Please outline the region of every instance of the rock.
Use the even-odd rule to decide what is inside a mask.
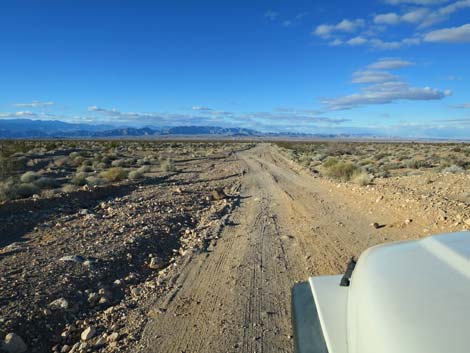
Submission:
[[[375,222],[370,225],[376,229],[380,228],[380,224]]]
[[[152,269],[159,270],[164,267],[164,263],[163,262],[160,258],[154,257],[152,257],[149,264],[149,268]]]
[[[84,262],[85,260],[85,258],[83,256],[79,255],[66,255],[59,259],[60,261],[69,262],[80,263],[80,264]]]
[[[384,197],[385,196],[381,195],[376,199],[376,203],[379,203]]]
[[[27,351],[28,347],[20,336],[14,333],[10,333],[5,336],[5,337],[4,341],[1,346],[1,349],[8,353],[22,353]]]
[[[94,326],[89,326],[81,333],[81,337],[80,335],[82,341],[87,341],[94,337],[95,333],[96,335],[96,328],[95,330]]]
[[[110,342],[114,342],[118,341],[119,337],[119,333],[118,332],[114,332],[112,333],[107,337],[107,341]]]
[[[217,200],[215,201],[221,200],[226,198],[227,196],[223,189],[222,188],[218,188],[220,189],[213,190],[211,194],[213,200]]]
[[[406,219],[405,222],[405,224],[409,224],[413,222],[413,220],[411,219]]]
[[[89,213],[88,209],[81,209],[79,212],[80,215],[88,215]]]
[[[59,310],[59,309],[63,310],[67,310],[69,307],[69,302],[64,298],[60,298],[51,302],[48,306],[51,309]]]
[[[105,337],[99,337],[93,346],[97,348],[105,346],[107,342]]]
[[[138,287],[135,287],[131,289],[131,294],[133,297],[137,297],[142,293],[142,289]]]
[[[68,353],[71,349],[71,347],[67,345],[64,345],[60,351],[62,353]]]

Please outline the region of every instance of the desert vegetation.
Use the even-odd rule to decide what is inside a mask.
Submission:
[[[383,143],[361,142],[316,142],[308,143],[278,142],[277,145],[293,160],[316,173],[342,181],[350,181],[362,185],[369,185],[374,178],[386,178],[397,176],[420,175],[426,173],[467,173],[470,169],[470,148],[469,144],[433,143]]]
[[[217,154],[230,147],[218,142],[138,141],[24,141],[6,140],[0,142],[0,202],[22,198],[50,196],[55,194],[72,192],[82,189],[86,189],[101,187],[117,183],[128,183],[141,182],[148,178],[154,178],[170,173],[178,173],[178,162],[190,159],[202,158]]]

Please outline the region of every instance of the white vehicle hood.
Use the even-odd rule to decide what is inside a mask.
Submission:
[[[369,249],[361,255],[352,276],[347,299],[347,353],[470,353],[470,232],[459,232],[430,237],[417,241],[397,243],[377,246]]]

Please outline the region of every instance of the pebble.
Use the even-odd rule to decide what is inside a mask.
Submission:
[[[82,341],[87,341],[92,338],[93,338],[96,332],[96,328],[95,330],[94,326],[89,326],[81,333],[81,337],[80,335]]]
[[[48,306],[50,309],[54,309],[59,310],[57,309],[67,310],[69,307],[69,302],[64,298],[60,298],[51,302]]]

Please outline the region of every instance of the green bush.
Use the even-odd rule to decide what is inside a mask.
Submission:
[[[349,181],[355,172],[356,173],[358,170],[358,166],[357,168],[354,164],[347,162],[338,162],[331,165],[327,168],[327,176],[344,181]]]
[[[339,162],[336,158],[330,157],[329,157],[323,162],[323,166],[326,168],[330,168],[335,165]]]
[[[57,180],[47,177],[41,177],[35,181],[34,184],[37,186],[42,189],[50,189],[58,187],[60,184]]]
[[[143,178],[143,174],[137,170],[136,170],[129,172],[128,178],[131,180],[138,180]]]
[[[39,176],[36,172],[30,171],[29,171],[25,173],[20,177],[21,182],[25,183],[29,183],[34,182],[37,178],[38,180]]]

